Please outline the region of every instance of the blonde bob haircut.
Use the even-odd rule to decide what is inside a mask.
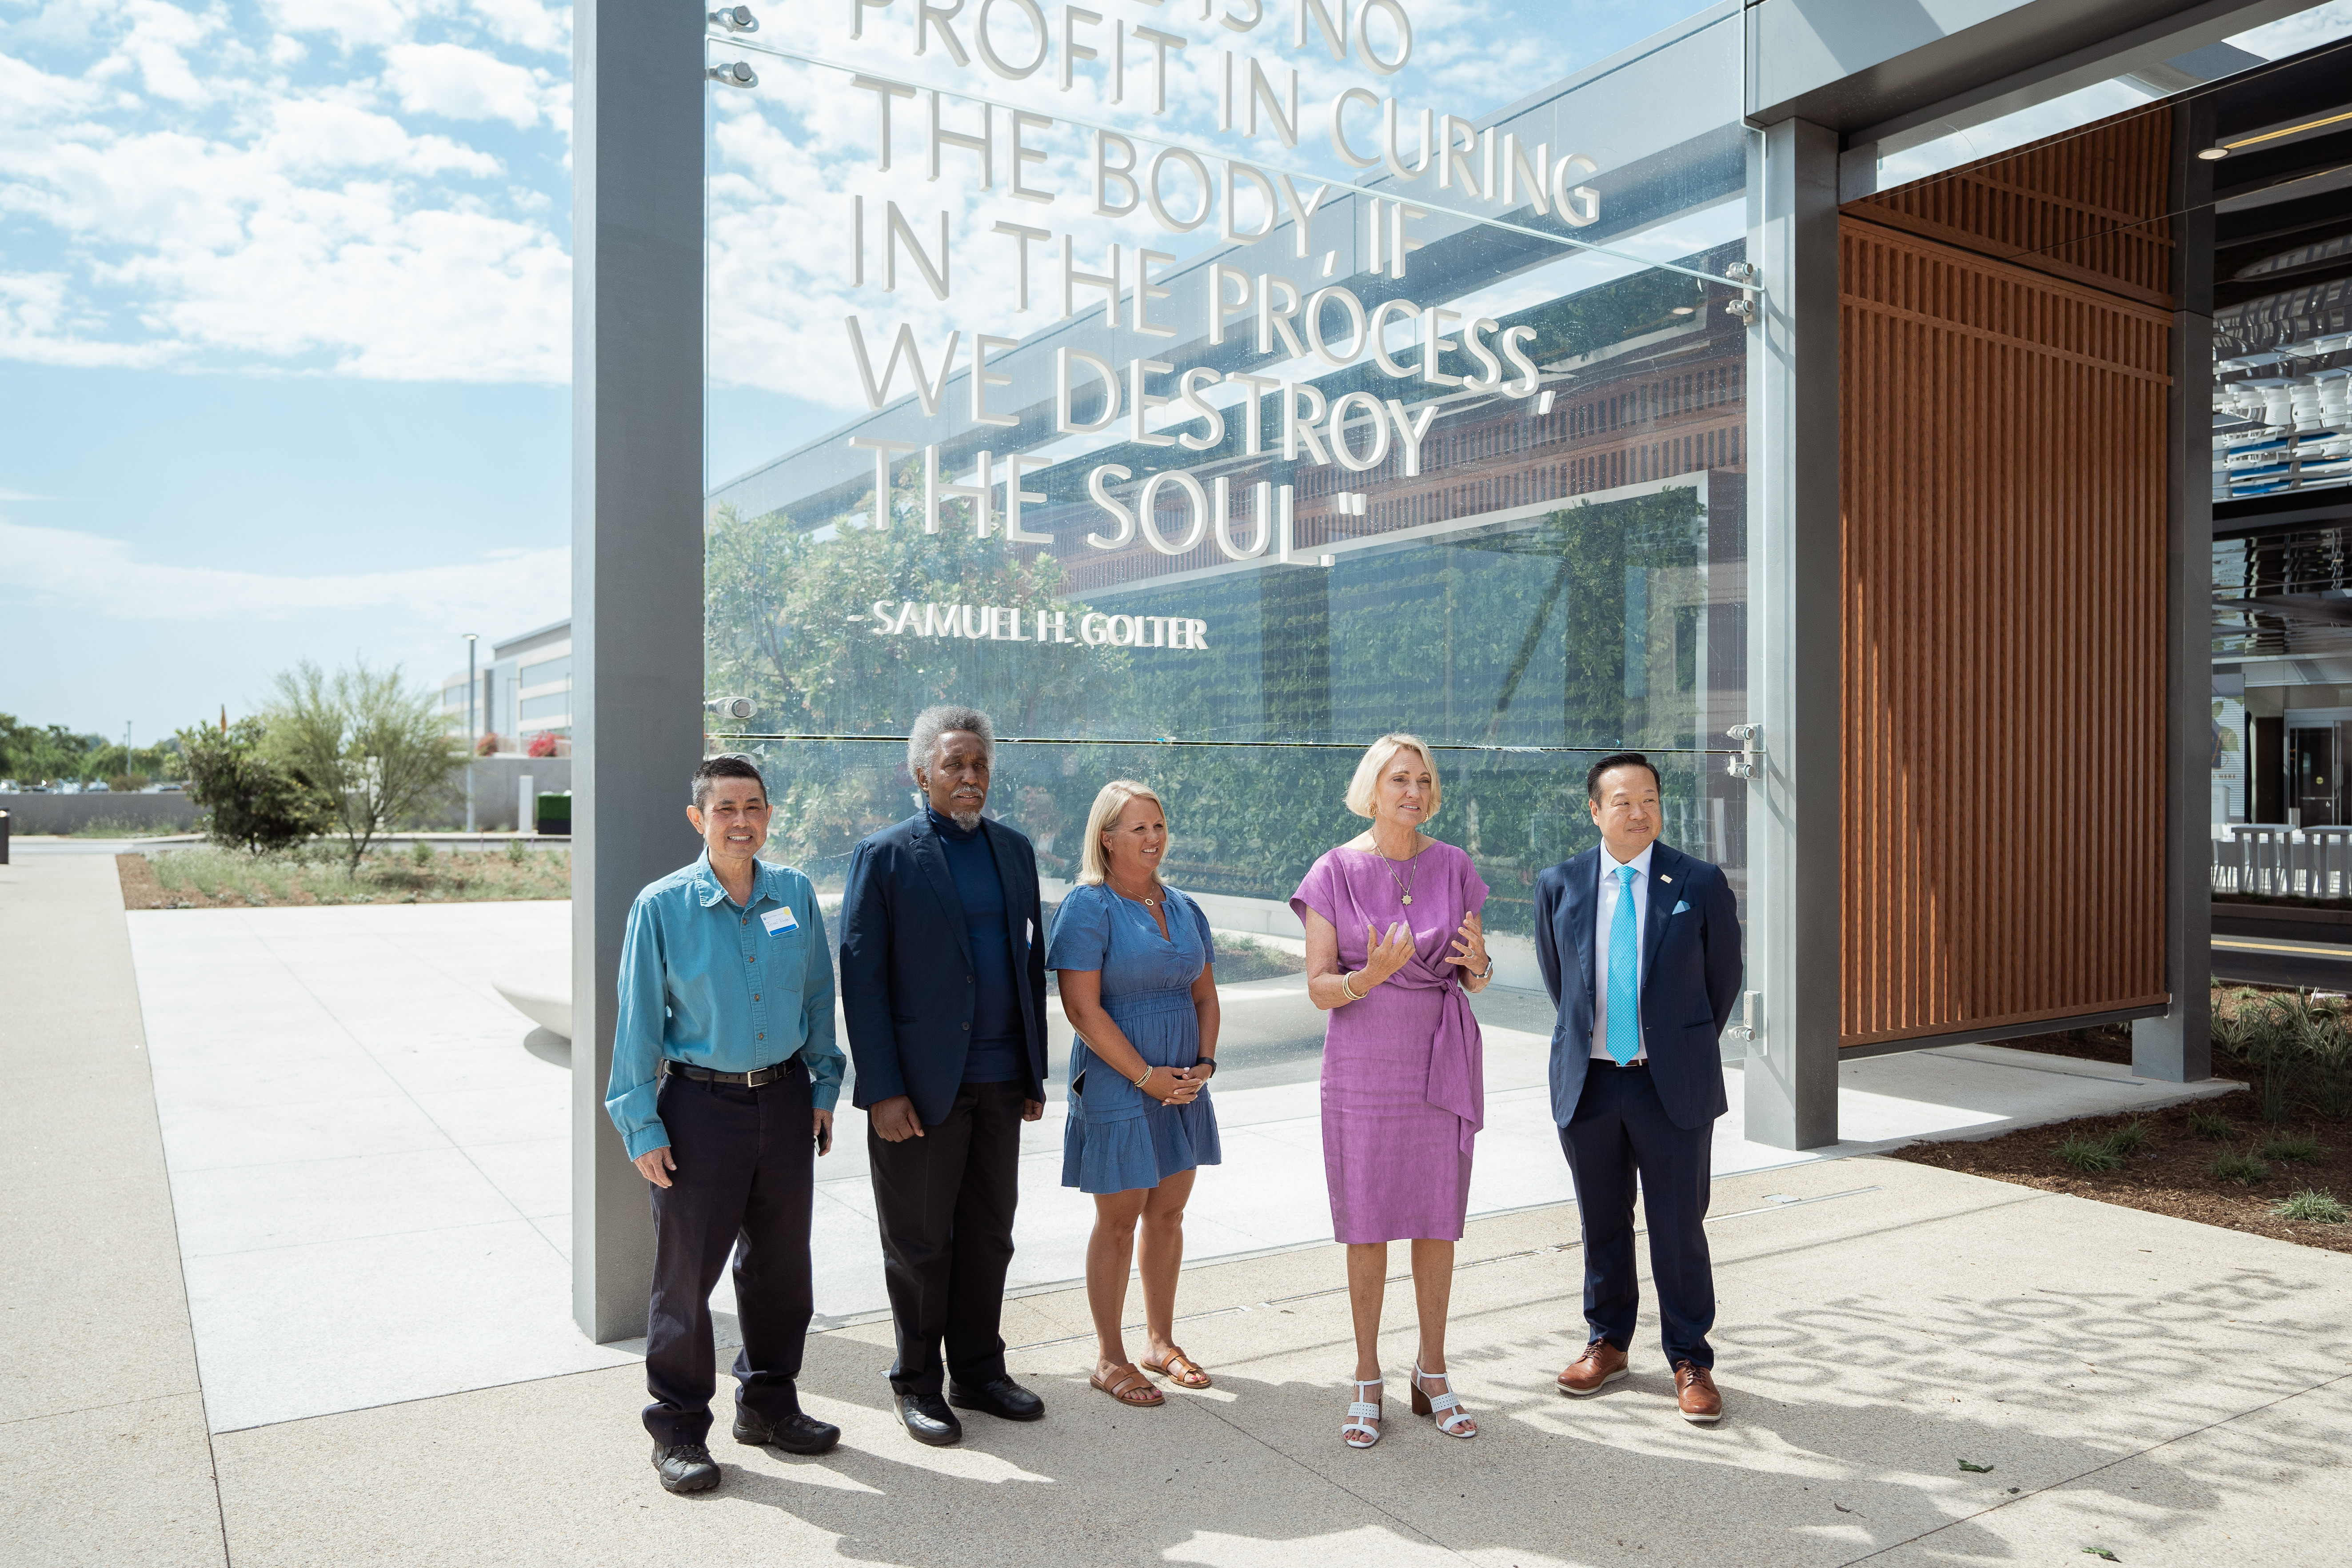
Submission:
[[[1167,815],[1164,804],[1149,785],[1134,780],[1116,779],[1103,785],[1090,807],[1085,832],[1078,883],[1089,885],[1104,885],[1108,876],[1108,859],[1103,842],[1105,835],[1113,827],[1129,802],[1138,799],[1148,800],[1161,811],[1164,823]]]
[[[1392,732],[1379,738],[1365,750],[1347,787],[1343,802],[1352,814],[1368,818],[1375,816],[1377,784],[1397,752],[1409,750],[1416,753],[1430,774],[1431,784],[1429,807],[1423,821],[1436,817],[1443,798],[1438,768],[1426,743],[1410,733]]]

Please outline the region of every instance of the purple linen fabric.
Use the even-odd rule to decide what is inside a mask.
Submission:
[[[1483,1051],[1479,1027],[1447,956],[1463,919],[1485,905],[1488,889],[1462,849],[1434,842],[1412,864],[1390,864],[1371,851],[1341,847],[1327,852],[1309,870],[1290,903],[1302,917],[1310,909],[1334,924],[1342,963],[1353,970],[1366,962],[1368,924],[1383,932],[1401,918],[1409,921],[1415,950],[1402,970],[1364,997],[1328,1013],[1321,1080],[1322,1132],[1335,1237],[1346,1244],[1406,1239],[1459,1239],[1463,1234],[1475,1137],[1484,1121]],[[1411,883],[1413,903],[1402,904],[1399,879]]]

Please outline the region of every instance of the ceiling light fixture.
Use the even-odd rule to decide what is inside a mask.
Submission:
[[[2229,155],[2230,149],[2224,146],[2212,146],[2200,150],[2195,155],[2200,159],[2205,161],[2216,161],[2225,158]]]

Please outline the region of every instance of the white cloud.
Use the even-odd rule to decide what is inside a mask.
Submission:
[[[569,15],[517,0],[461,11],[458,0],[285,0],[266,26],[211,4],[129,0],[113,11],[65,0],[38,14],[39,27],[0,21],[0,221],[10,221],[9,271],[0,277],[0,359],[58,364],[171,364],[222,370],[262,363],[395,380],[559,381],[568,376],[570,262],[559,236],[570,84],[496,51],[562,44]],[[505,124],[430,132],[415,122],[424,116]],[[487,33],[530,42],[477,47]]]
[[[561,548],[492,552],[482,560],[357,574],[278,574],[173,564],[140,559],[129,542],[72,531],[0,522],[0,560],[7,563],[0,582],[37,600],[116,620],[184,623],[293,619],[324,613],[394,612],[428,624],[534,625],[567,615],[570,595],[569,551]]]
[[[62,273],[0,274],[0,359],[70,367],[149,367],[168,362],[177,351],[171,343],[107,342],[86,335],[97,322],[78,318],[70,301],[69,281]]]
[[[220,29],[218,16],[197,16],[160,0],[127,0],[119,13],[131,22],[127,35],[116,45],[120,55],[138,67],[150,93],[181,105],[201,105],[214,96],[191,68],[184,53]]]
[[[492,54],[450,43],[397,45],[385,49],[385,81],[398,96],[404,110],[460,120],[504,120],[520,128],[529,128],[539,121],[548,89],[541,73],[499,59]]]
[[[495,38],[509,44],[546,53],[568,54],[570,47],[572,14],[570,5],[544,6],[532,0],[470,0],[468,10],[480,18]]]

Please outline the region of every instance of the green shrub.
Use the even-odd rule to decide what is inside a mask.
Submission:
[[[2307,1135],[2283,1134],[2274,1136],[2261,1145],[2257,1152],[2263,1159],[2302,1163],[2314,1163],[2324,1158],[2328,1151],[2314,1138]]]
[[[409,858],[413,864],[419,868],[429,867],[432,863],[436,853],[431,845],[424,842],[418,842],[412,845],[409,853]]]
[[[2189,1129],[2195,1137],[2212,1142],[2226,1142],[2233,1140],[2239,1133],[2234,1122],[2217,1110],[2200,1108],[2192,1110],[2189,1118]]]
[[[2126,1157],[2142,1152],[2149,1142],[2150,1134],[2143,1122],[2136,1117],[2124,1125],[2112,1131],[2105,1141],[2116,1154]]]
[[[188,772],[187,797],[203,808],[205,832],[215,845],[254,854],[289,847],[325,829],[330,816],[329,802],[265,752],[266,727],[260,720],[248,718],[220,731],[203,724],[180,731],[178,738]]]
[[[526,863],[531,851],[520,838],[508,840],[504,850],[505,858],[510,865],[520,866]]]
[[[2331,1225],[2342,1225],[2352,1219],[2352,1213],[2329,1192],[2304,1189],[2270,1205],[2270,1212],[2276,1216],[2293,1220]]]
[[[2231,1151],[2217,1156],[2208,1166],[2209,1172],[2215,1177],[2251,1185],[2267,1180],[2271,1173],[2268,1165],[2250,1152]]]
[[[2067,1139],[2056,1147],[2054,1152],[2061,1162],[2079,1171],[2089,1173],[2111,1172],[2123,1167],[2126,1159],[2113,1146],[2110,1139],[2084,1139],[2077,1137]]]

